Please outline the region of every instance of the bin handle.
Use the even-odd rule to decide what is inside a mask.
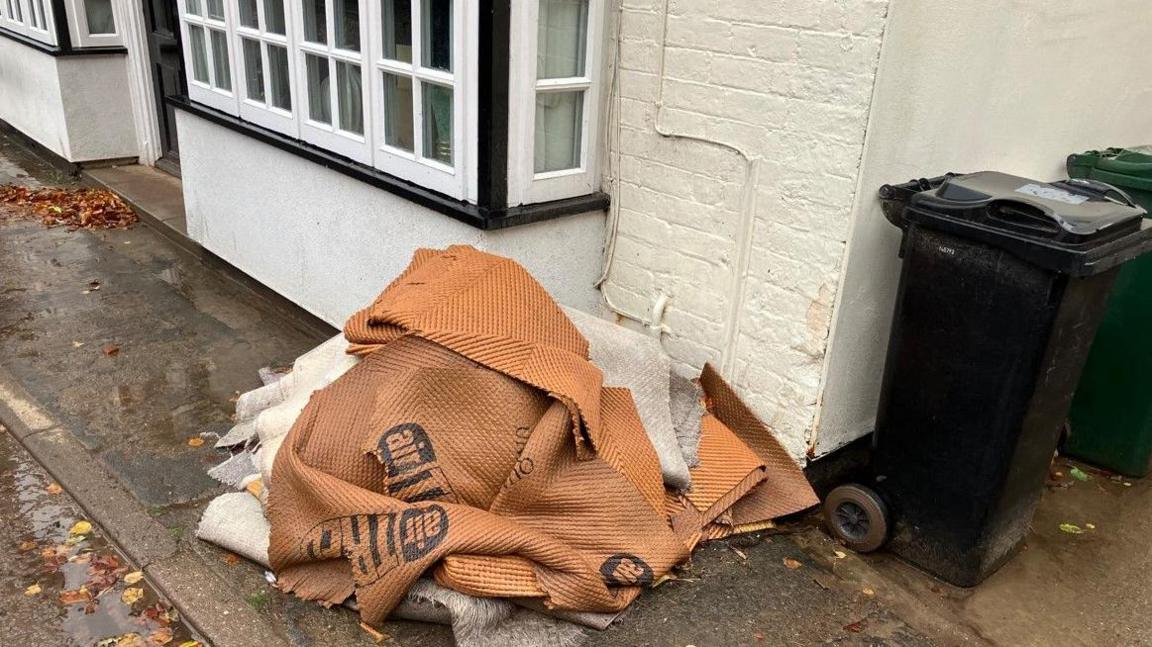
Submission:
[[[1007,199],[990,201],[986,208],[989,218],[1024,233],[1039,234],[1049,237],[1060,233],[1061,229],[1059,223],[1041,209],[1026,202]]]
[[[1100,195],[1107,198],[1108,195],[1113,194],[1118,195],[1126,206],[1135,208],[1139,208],[1132,198],[1124,191],[1113,185],[1091,179],[1083,178],[1072,178],[1065,181],[1069,184],[1087,189]]]

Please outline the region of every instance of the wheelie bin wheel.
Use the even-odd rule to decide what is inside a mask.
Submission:
[[[841,485],[831,491],[826,498],[823,507],[824,517],[829,530],[847,546],[855,551],[864,553],[878,550],[887,541],[889,528],[889,518],[887,506],[876,492],[870,488],[856,484]]]

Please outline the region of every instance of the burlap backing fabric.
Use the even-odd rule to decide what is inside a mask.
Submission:
[[[744,530],[817,503],[798,467],[713,370],[706,371],[701,382],[714,407],[702,419],[698,466],[691,471],[692,490],[682,496],[665,491],[658,459],[627,389],[603,387],[601,372],[588,360],[588,344],[548,294],[516,262],[464,247],[418,251],[409,267],[369,307],[350,318],[344,333],[361,362],[312,397],[277,453],[267,513],[271,524],[269,557],[282,589],[333,605],[355,593],[366,622],[381,623],[421,574],[430,570],[439,583],[469,595],[535,599],[551,608],[611,612],[625,608],[639,592],[685,559],[698,541]]]

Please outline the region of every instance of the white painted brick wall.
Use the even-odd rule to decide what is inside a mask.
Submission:
[[[659,293],[667,294],[665,349],[679,362],[697,368],[707,361],[719,363],[753,408],[778,431],[796,457],[806,452],[816,409],[831,313],[839,277],[888,0],[624,0],[613,25],[617,92],[610,100],[608,185],[620,218],[614,260],[604,292],[619,309],[644,316]]]

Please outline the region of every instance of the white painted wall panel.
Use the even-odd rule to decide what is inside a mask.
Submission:
[[[55,58],[25,45],[0,36],[0,118],[50,150],[65,158],[70,158],[69,142]]]
[[[1152,143],[1152,85],[1145,62],[1152,37],[1152,7],[1144,0],[1106,0],[1089,4],[1025,0],[1002,4],[961,0],[892,0],[853,216],[854,223],[831,343],[816,450],[821,455],[873,429],[897,279],[899,231],[884,220],[874,194],[880,185],[952,171],[998,170],[1045,180],[1063,177],[1066,154],[1099,147]]]
[[[415,248],[465,244],[514,258],[526,267],[561,303],[595,312],[599,295],[592,285],[599,273],[604,231],[604,214],[595,212],[491,232],[482,231],[372,186],[187,113],[178,111],[183,182],[189,235],[200,244],[329,323],[339,326],[356,310],[365,306],[406,266]]]
[[[136,156],[138,149],[133,116],[127,90],[128,81],[124,54],[94,56],[55,57],[6,38],[0,38],[0,118],[50,150],[73,163]]]
[[[122,54],[99,56],[60,57],[56,59],[64,113],[67,127],[71,161],[78,162],[122,158],[137,157],[139,149],[128,85],[127,58]]]

